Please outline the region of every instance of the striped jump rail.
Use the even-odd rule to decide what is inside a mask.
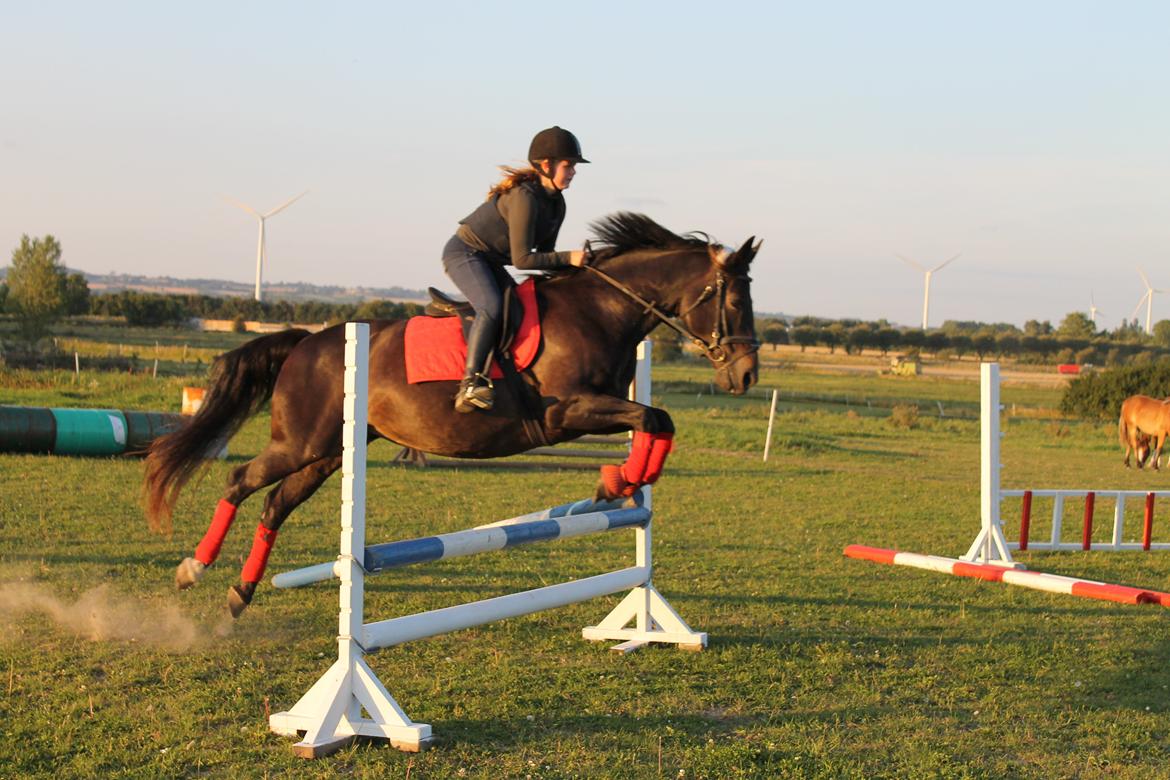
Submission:
[[[506,549],[518,545],[568,538],[624,528],[644,527],[651,518],[650,510],[642,506],[623,508],[616,502],[574,502],[533,513],[462,531],[374,545],[365,547],[363,568],[369,575],[386,569]],[[276,588],[295,588],[338,577],[338,562],[329,562],[278,574],[271,579]]]
[[[879,563],[906,566],[953,575],[1009,584],[1048,592],[1128,604],[1157,604],[1170,607],[1170,594],[1157,591],[1020,569],[1008,568],[1000,565],[970,562],[946,557],[919,554],[851,544],[845,548],[844,555],[851,558]]]

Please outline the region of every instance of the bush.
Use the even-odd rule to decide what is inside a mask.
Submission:
[[[912,429],[917,427],[919,419],[919,409],[917,405],[911,404],[896,404],[892,408],[889,420],[890,424],[898,428]]]
[[[1095,420],[1111,419],[1118,414],[1121,405],[1128,396],[1142,394],[1158,398],[1164,398],[1170,395],[1170,361],[1163,360],[1155,361],[1147,361],[1118,368],[1111,368],[1101,372],[1082,375],[1070,382],[1060,402],[1060,411],[1064,414]]]

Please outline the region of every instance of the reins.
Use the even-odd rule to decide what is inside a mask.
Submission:
[[[655,302],[646,299],[615,278],[592,265],[587,264],[582,267],[590,271],[643,308],[645,314],[650,314],[703,350],[707,358],[722,371],[728,371],[735,362],[758,351],[760,345],[758,340],[744,336],[725,335],[727,330],[726,297],[727,275],[722,271],[716,271],[715,286],[707,285],[696,301],[677,317],[661,310]],[[689,328],[682,318],[693,312],[696,308],[712,298],[717,301],[718,310],[710,341],[704,339]],[[739,355],[731,362],[727,362],[727,352],[723,345],[734,343],[748,344],[751,348]]]

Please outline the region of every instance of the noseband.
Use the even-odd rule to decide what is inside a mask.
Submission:
[[[716,271],[714,286],[708,284],[694,303],[678,316],[672,316],[662,311],[655,302],[647,300],[608,274],[591,265],[582,266],[596,275],[642,307],[644,312],[652,315],[700,348],[718,371],[728,372],[737,361],[758,351],[760,344],[758,340],[744,336],[727,335],[726,291],[728,278],[748,278],[746,274],[726,274],[722,271]],[[717,302],[717,311],[713,329],[709,341],[704,339],[689,328],[683,319],[701,305],[712,298]],[[747,344],[750,348],[729,362],[725,344]]]

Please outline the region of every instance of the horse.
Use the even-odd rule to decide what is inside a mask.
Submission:
[[[1130,451],[1136,452],[1138,468],[1143,468],[1147,459],[1152,458],[1154,470],[1158,470],[1162,448],[1166,438],[1170,431],[1170,402],[1156,399],[1143,395],[1135,395],[1126,399],[1121,406],[1118,427],[1120,443],[1125,451],[1124,464],[1128,469],[1130,465]],[[1146,455],[1142,454],[1144,440]]]
[[[498,383],[494,409],[465,415],[454,412],[455,380],[407,384],[404,354],[405,320],[370,320],[368,426],[367,442],[382,438],[426,453],[467,458],[498,458],[592,434],[633,433],[630,455],[624,464],[602,466],[596,497],[612,501],[658,479],[673,443],[674,424],[667,411],[633,402],[624,397],[636,369],[636,346],[661,323],[689,338],[713,365],[717,385],[733,394],[742,394],[758,380],[758,342],[754,328],[749,268],[761,245],[753,235],[735,250],[716,243],[705,233],[675,234],[642,214],[619,212],[590,224],[596,240],[588,266],[537,280],[535,290],[541,318],[542,344],[517,384]],[[249,417],[271,401],[271,439],[256,457],[232,470],[207,532],[194,553],[179,564],[174,580],[181,590],[195,585],[213,562],[243,500],[269,485],[250,555],[227,599],[232,616],[237,618],[251,602],[279,529],[292,510],[311,496],[342,464],[344,326],[339,324],[314,334],[295,328],[255,339],[216,358],[202,407],[184,427],[152,443],[146,459],[143,494],[147,520],[155,531],[169,532],[180,490]]]

